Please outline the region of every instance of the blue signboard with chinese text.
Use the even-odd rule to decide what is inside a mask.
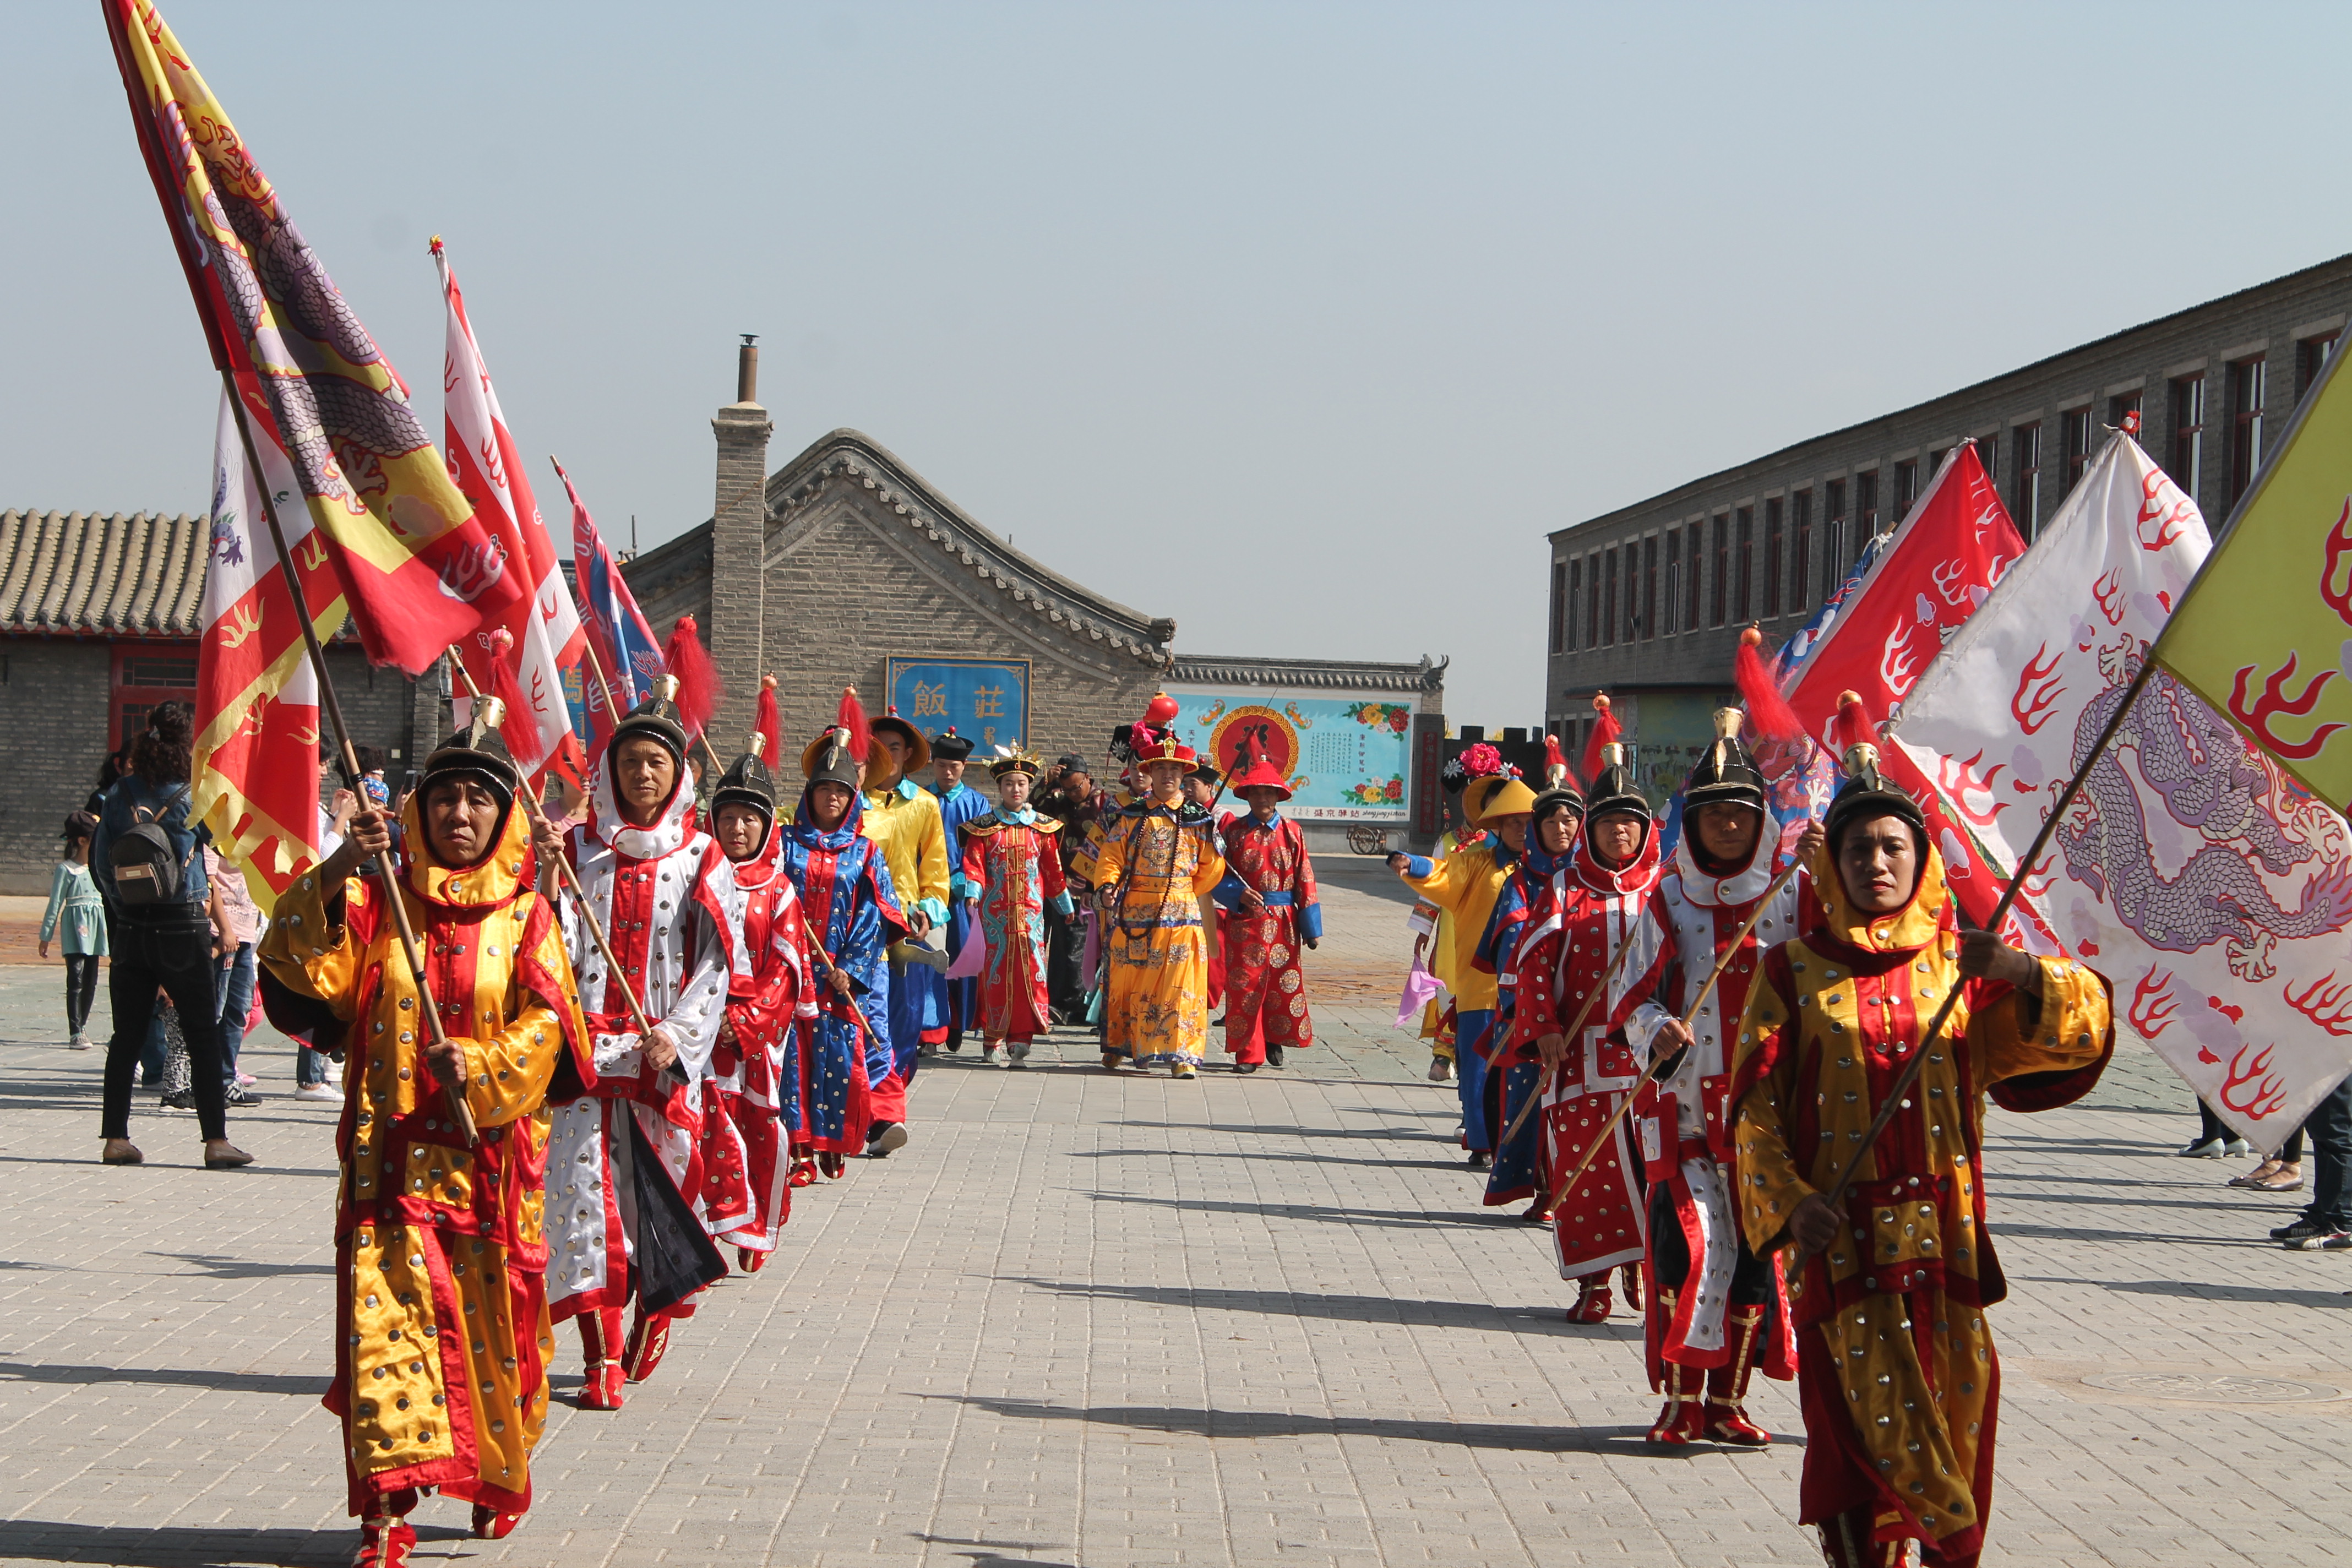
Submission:
[[[886,685],[889,708],[929,737],[953,727],[959,735],[972,741],[984,755],[992,745],[1017,746],[1028,739],[1027,700],[1032,667],[1027,659],[986,659],[940,658],[903,658],[892,657],[886,661]]]

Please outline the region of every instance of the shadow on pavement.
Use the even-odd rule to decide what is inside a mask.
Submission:
[[[1150,1194],[1095,1192],[1086,1194],[1097,1202],[1132,1204],[1203,1213],[1247,1215],[1269,1218],[1296,1218],[1325,1223],[1386,1227],[1467,1225],[1475,1221],[1460,1210],[1387,1211],[1343,1208],[1318,1205],[1277,1203],[1254,1203],[1228,1200],[1167,1198]]]
[[[1150,1149],[1071,1150],[1068,1157],[1083,1159],[1133,1158],[1166,1159],[1182,1157],[1225,1161],[1242,1158],[1253,1163],[1274,1161],[1327,1165],[1335,1163],[1402,1170],[1417,1169],[1467,1172],[1460,1160],[1394,1159],[1358,1158],[1315,1154],[1256,1152],[1242,1157],[1223,1151],[1157,1148]],[[1416,1129],[1401,1136],[1422,1140],[1427,1136]]]
[[[1011,1281],[1064,1296],[1118,1300],[1185,1310],[1207,1309],[1261,1313],[1283,1318],[1370,1323],[1385,1326],[1463,1328],[1514,1334],[1541,1333],[1549,1337],[1593,1338],[1637,1344],[1643,1333],[1641,1323],[1629,1317],[1601,1327],[1570,1327],[1563,1318],[1564,1302],[1535,1305],[1422,1300],[1385,1296],[1323,1294],[1283,1290],[1129,1285],[1017,1278]]]
[[[314,1399],[324,1395],[330,1380],[326,1375],[247,1373],[200,1368],[112,1368],[98,1366],[0,1362],[0,1381],[81,1386],[111,1384],[187,1386],[215,1392],[245,1392],[303,1396]],[[9,1554],[0,1549],[0,1560]]]
[[[201,1271],[208,1278],[217,1279],[247,1279],[305,1275],[333,1276],[337,1268],[331,1264],[269,1264],[211,1255],[188,1255],[152,1252],[147,1256],[170,1258]]]
[[[349,1529],[317,1531],[289,1529],[244,1530],[213,1527],[110,1527],[75,1522],[20,1519],[0,1521],[0,1560],[121,1564],[135,1568],[323,1568],[348,1563],[360,1540],[356,1521]],[[420,1548],[430,1542],[471,1540],[467,1531],[419,1524],[416,1531]]]
[[[932,1545],[978,1548],[982,1550],[959,1552],[953,1554],[966,1559],[976,1568],[1078,1568],[1075,1562],[1006,1555],[1002,1548],[1023,1553],[1049,1549],[1039,1543],[996,1542],[918,1533],[913,1538]]]
[[[2352,1291],[2341,1289],[2309,1289],[2254,1287],[2176,1279],[2106,1280],[2050,1277],[2011,1276],[2025,1282],[2093,1286],[2111,1291],[2247,1305],[2285,1306],[2337,1310],[2352,1309]]]
[[[1312,1415],[1274,1411],[1243,1411],[1155,1406],[1074,1407],[1006,1397],[925,1394],[920,1397],[954,1399],[1011,1419],[1072,1420],[1227,1439],[1315,1436],[1364,1436],[1470,1447],[1537,1452],[1577,1452],[1678,1460],[1716,1456],[1714,1446],[1655,1449],[1643,1441],[1648,1428],[1637,1426],[1572,1428],[1425,1419]],[[1776,1446],[1802,1447],[1802,1438],[1776,1436]]]

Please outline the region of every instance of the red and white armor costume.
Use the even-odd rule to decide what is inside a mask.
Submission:
[[[797,1103],[798,1053],[790,1047],[795,1020],[817,1016],[806,929],[796,889],[779,863],[782,835],[772,821],[759,852],[740,862],[722,859],[709,879],[730,926],[731,966],[724,1013],[734,1037],[713,1047],[703,1118],[703,1212],[707,1226],[749,1254],[770,1253],[790,1212],[790,1156],[781,1116],[787,1102]]]

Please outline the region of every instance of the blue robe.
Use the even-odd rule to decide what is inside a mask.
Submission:
[[[945,947],[951,961],[959,955],[971,933],[971,917],[968,901],[974,895],[962,873],[961,825],[992,813],[993,805],[983,793],[960,783],[950,792],[931,791],[939,799],[951,879]],[[930,1044],[958,1038],[977,1016],[977,981],[971,977],[950,982],[943,972],[926,968],[921,973],[925,998],[920,1034]]]
[[[839,827],[828,833],[814,826],[804,800],[793,824],[785,829],[779,860],[799,894],[813,942],[851,977],[852,997],[845,1000],[830,984],[819,984],[817,1019],[801,1022],[814,1047],[798,1129],[819,1148],[849,1152],[863,1147],[866,1127],[847,1123],[853,1098],[862,1105],[865,1087],[853,1088],[853,1065],[862,1058],[866,1086],[878,1083],[893,1070],[892,1047],[887,1032],[890,1000],[887,948],[907,930],[887,865],[873,843],[858,831],[863,802],[854,795],[848,815]],[[873,1032],[859,1028],[858,1011],[874,1025]]]

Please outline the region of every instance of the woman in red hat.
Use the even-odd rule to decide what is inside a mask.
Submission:
[[[1225,969],[1225,1036],[1238,1072],[1253,1072],[1262,1062],[1281,1068],[1286,1048],[1310,1046],[1314,1037],[1300,963],[1299,950],[1318,945],[1322,922],[1313,867],[1300,826],[1278,814],[1279,804],[1293,794],[1281,773],[1261,751],[1253,752],[1232,786],[1252,809],[1228,822],[1224,835],[1225,876],[1216,889],[1216,900],[1228,913],[1226,926],[1231,941]]]

